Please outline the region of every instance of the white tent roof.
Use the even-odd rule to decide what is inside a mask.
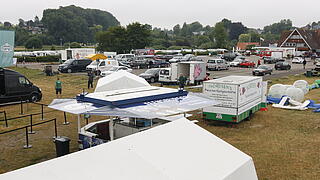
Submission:
[[[122,89],[136,88],[141,87],[150,86],[150,84],[144,79],[140,77],[125,71],[118,71],[100,79],[99,80],[96,87],[95,92],[100,92],[117,90]]]
[[[15,171],[0,175],[0,180],[19,180],[23,179],[42,180],[63,180],[67,179],[88,180],[102,179],[123,180],[191,180],[199,179],[204,180],[258,180],[252,158],[207,131],[196,125],[186,119],[181,119],[166,124],[104,144],[88,149],[21,169]]]

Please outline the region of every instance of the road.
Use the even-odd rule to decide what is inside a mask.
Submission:
[[[283,77],[284,76],[299,74],[303,73],[307,70],[314,68],[314,66],[310,59],[307,59],[307,62],[306,69],[303,69],[303,65],[301,64],[293,64],[289,61],[291,60],[285,60],[290,63],[292,67],[291,70],[283,70],[279,71],[275,70],[272,73],[272,75],[267,75],[262,78],[266,80]],[[230,75],[246,75],[251,76],[253,68],[246,68],[232,67],[228,70],[214,71],[207,71],[210,72],[210,78],[218,78]],[[43,70],[45,65],[44,63],[27,63],[25,64],[18,64],[19,67],[26,67],[32,69],[38,69]],[[132,73],[138,75],[146,71],[146,69],[134,69]],[[257,64],[259,57],[255,56],[246,57],[246,58],[253,61]],[[198,57],[202,59],[206,62],[211,58],[207,56],[200,56]],[[52,65],[54,71],[57,71],[58,65]],[[71,73],[74,75],[86,75],[86,73]],[[274,68],[274,64],[266,64],[269,66]]]

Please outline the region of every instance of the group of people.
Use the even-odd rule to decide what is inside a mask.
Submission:
[[[62,90],[62,82],[59,77],[58,77],[55,83],[55,87],[57,98],[61,97],[59,98],[61,98]],[[89,73],[88,71],[88,89],[93,88],[94,77],[95,77],[94,73],[90,71]]]

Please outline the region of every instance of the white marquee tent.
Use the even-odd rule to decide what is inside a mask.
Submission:
[[[64,180],[68,179],[85,180],[96,180],[100,179],[121,180],[226,180],[257,180],[257,176],[252,158],[219,138],[190,121],[185,118],[160,126],[101,145],[31,166],[0,175],[0,180],[19,180],[23,179],[42,180]]]
[[[123,89],[137,88],[141,87],[150,86],[150,84],[144,79],[140,77],[125,71],[119,71],[107,76],[100,79],[99,80],[96,87],[95,92],[98,92],[111,91]]]

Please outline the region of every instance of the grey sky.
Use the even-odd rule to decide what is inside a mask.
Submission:
[[[175,25],[185,22],[189,23],[197,21],[204,25],[213,25],[224,18],[227,18],[233,21],[241,22],[248,27],[263,27],[272,23],[288,18],[292,20],[295,26],[303,26],[314,21],[320,21],[320,12],[319,14],[320,1],[314,0],[305,0],[301,1],[295,0],[198,0],[194,1],[172,0],[160,0],[156,1],[148,0],[25,0],[1,0],[0,22],[9,21],[16,24],[19,18],[26,20],[33,19],[36,14],[42,19],[42,10],[49,8],[57,8],[60,6],[64,6],[73,4],[85,8],[92,8],[104,10],[111,12],[123,25],[133,22],[148,23],[154,27],[171,28]]]

